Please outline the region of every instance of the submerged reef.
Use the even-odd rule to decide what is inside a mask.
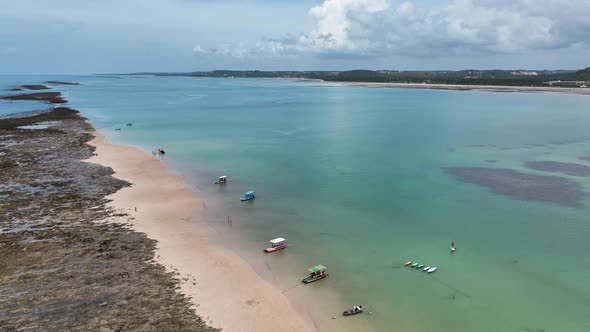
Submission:
[[[456,177],[464,182],[477,184],[488,188],[491,192],[520,200],[549,202],[570,207],[582,207],[582,200],[586,196],[581,185],[569,179],[557,176],[531,174],[519,172],[515,170],[502,168],[468,167],[452,167],[444,169],[447,173]]]
[[[552,172],[560,173],[573,176],[586,176],[590,175],[590,167],[585,165],[573,163],[558,162],[554,161],[535,161],[533,162],[526,162],[525,165],[528,168],[539,171]]]

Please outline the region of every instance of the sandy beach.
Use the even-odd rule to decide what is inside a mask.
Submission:
[[[479,91],[502,92],[540,93],[560,93],[571,94],[590,95],[590,88],[567,88],[563,87],[513,86],[474,85],[442,84],[416,83],[384,83],[362,82],[344,82],[322,81],[321,85],[328,86],[346,86],[357,87],[378,88],[423,89],[449,90],[466,91],[476,90]]]
[[[160,162],[157,156],[149,155],[136,148],[106,143],[103,134],[95,133],[95,138],[89,143],[96,148],[96,155],[87,161],[110,167],[115,171],[114,177],[130,182],[131,186],[122,189],[107,198],[113,201],[109,204],[115,209],[134,217],[131,222],[133,229],[145,233],[148,237],[157,241],[156,257],[158,261],[172,271],[176,271],[182,281],[180,291],[191,299],[198,313],[209,325],[228,331],[308,331],[315,330],[312,321],[294,309],[289,301],[280,291],[264,280],[254,271],[250,265],[230,250],[216,244],[210,235],[213,231],[204,225],[195,223],[194,216],[201,203],[182,180],[179,176],[170,173]]]

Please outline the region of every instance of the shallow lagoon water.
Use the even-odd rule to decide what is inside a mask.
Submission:
[[[164,161],[181,174],[206,203],[199,217],[217,230],[220,239],[245,258],[265,277],[302,305],[320,327],[351,304],[362,304],[374,313],[347,318],[351,330],[454,331],[589,331],[590,323],[587,314],[590,303],[590,261],[588,238],[590,234],[590,178],[528,169],[525,162],[554,161],[590,165],[577,157],[590,154],[590,97],[571,95],[327,87],[317,82],[256,79],[209,79],[93,76],[64,78],[85,84],[68,88],[68,100],[115,142],[135,145],[149,152],[162,145],[167,151]],[[536,175],[559,176],[579,184],[586,194],[575,207],[543,201],[516,199],[461,180],[444,170],[455,167],[495,167]],[[307,286],[299,286],[308,266],[326,264],[331,277]],[[280,236],[286,237],[291,247],[274,255],[262,255],[268,240]],[[409,260],[439,267],[433,275],[401,266]],[[239,201],[242,191],[256,190],[257,200],[244,203]],[[231,181],[223,187],[212,184],[219,175],[228,175]],[[457,252],[451,256],[449,249],[451,241],[456,242]]]

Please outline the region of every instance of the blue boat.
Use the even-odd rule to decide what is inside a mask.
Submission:
[[[349,316],[357,314],[364,312],[363,311],[362,305],[358,305],[360,306],[355,306],[351,309],[350,309],[343,311],[343,315],[345,316]]]
[[[245,192],[243,197],[241,197],[241,201],[245,201],[252,200],[255,198],[255,192],[253,191],[249,191]]]

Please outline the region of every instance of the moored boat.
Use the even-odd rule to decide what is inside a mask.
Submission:
[[[437,267],[433,267],[427,270],[428,273],[432,273],[436,271],[437,269]]]
[[[412,262],[412,261],[409,261],[405,263],[404,266],[408,266],[413,263]]]
[[[326,271],[326,267],[322,265],[316,265],[316,266],[309,268],[310,274],[306,277],[302,279],[302,282],[306,283],[310,283],[326,277],[327,275]]]
[[[216,182],[214,183],[217,184],[223,184],[227,183],[228,177],[224,175],[225,176],[220,176]]]
[[[243,197],[241,197],[240,201],[246,201],[255,199],[255,192],[253,191],[248,191],[246,192],[245,192]]]
[[[343,315],[345,316],[349,316],[357,314],[364,312],[363,311],[362,305],[358,305],[360,306],[353,306],[353,308],[343,311]]]
[[[276,251],[283,249],[287,247],[285,241],[287,241],[283,238],[280,237],[275,239],[270,240],[270,246],[264,249],[264,251],[268,253]]]

